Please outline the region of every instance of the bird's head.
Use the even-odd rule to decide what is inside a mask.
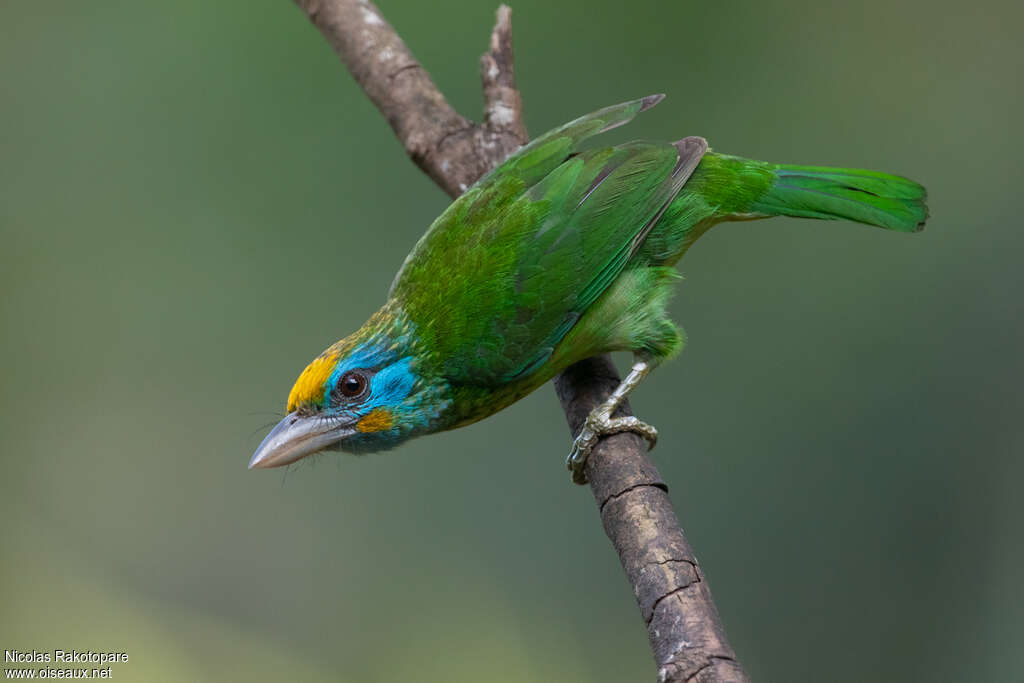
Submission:
[[[301,374],[291,390],[286,407],[287,414],[266,436],[250,460],[249,468],[266,468],[286,465],[317,452],[329,450],[363,453],[388,449],[417,434],[432,431],[447,404],[447,384],[422,376],[408,334],[368,333],[365,325],[363,330],[331,346],[311,362]]]

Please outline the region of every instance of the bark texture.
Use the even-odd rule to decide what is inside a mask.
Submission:
[[[413,161],[453,198],[529,139],[522,114],[522,99],[515,83],[510,8],[499,7],[488,50],[479,60],[484,100],[484,121],[478,124],[461,116],[447,102],[430,77],[374,4],[366,0],[294,0],[329,42],[364,91],[385,117]],[[706,581],[671,506],[665,483],[646,454],[646,444],[640,437],[627,433],[601,439],[586,464],[586,473],[605,528],[633,588],[647,631],[661,683],[748,682],[729,643]],[[573,365],[554,381],[573,436],[578,433],[589,411],[609,396],[620,380],[609,357],[601,356]],[[630,415],[628,402],[616,414]]]
[[[666,485],[646,453],[648,444],[635,433],[625,433],[603,438],[590,455],[585,470],[606,533],[617,552],[640,608],[661,682],[744,682],[749,681],[729,643],[707,582],[673,510]],[[577,435],[590,411],[606,399],[621,381],[609,356],[601,356],[576,363],[557,377],[554,384],[572,433]],[[615,415],[632,415],[627,401]]]
[[[332,46],[365,93],[386,119],[412,160],[452,197],[456,196],[528,139],[523,123],[521,99],[515,85],[512,58],[510,11],[505,5],[500,9],[488,52],[481,58],[481,74],[484,90],[486,119],[482,125],[464,118],[450,106],[429,75],[373,3],[361,0],[295,0]]]

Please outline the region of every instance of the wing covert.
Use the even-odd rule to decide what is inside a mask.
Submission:
[[[392,295],[417,327],[417,336],[432,350],[438,370],[455,383],[496,385],[528,375],[541,366],[583,313],[620,274],[649,231],[695,168],[706,146],[640,142],[577,153],[577,144],[587,137],[629,121],[636,113],[656,103],[661,97],[617,105],[579,119],[534,140],[455,201],[431,227],[407,259],[392,288]]]

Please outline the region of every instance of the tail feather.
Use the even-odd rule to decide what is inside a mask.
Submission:
[[[903,232],[916,232],[922,229],[928,214],[925,189],[913,181],[902,177],[868,170],[787,165],[774,166],[775,181],[767,191],[752,204],[751,211],[768,215],[780,215],[824,219],[845,219]]]

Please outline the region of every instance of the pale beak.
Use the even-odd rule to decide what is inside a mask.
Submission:
[[[339,424],[334,420],[317,415],[304,417],[293,411],[279,422],[266,436],[249,461],[249,469],[278,467],[292,463],[306,456],[329,448],[356,431],[352,424]]]

